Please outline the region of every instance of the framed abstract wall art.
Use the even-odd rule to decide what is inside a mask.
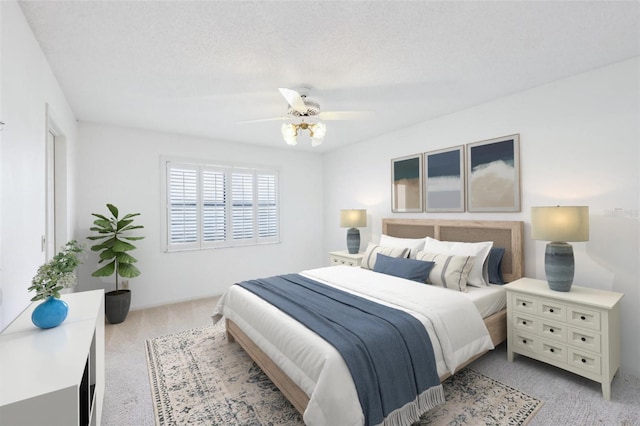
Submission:
[[[428,212],[465,212],[464,146],[460,146],[428,152],[424,154],[425,170],[425,210]]]
[[[408,156],[391,160],[392,194],[392,212],[423,212],[422,154]]]
[[[466,145],[467,159],[467,211],[472,212],[517,212],[521,211],[520,194],[519,134],[516,134],[473,143]]]

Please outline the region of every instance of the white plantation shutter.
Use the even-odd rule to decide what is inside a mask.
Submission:
[[[267,170],[166,162],[167,182],[167,247],[169,251],[279,242],[278,172],[274,170]]]
[[[186,248],[191,247],[197,244],[199,231],[198,226],[198,171],[196,167],[192,167],[184,166],[174,167],[170,168],[168,175],[169,201],[169,211],[168,218],[170,231],[169,236],[169,245],[180,245]]]
[[[232,182],[232,218],[233,240],[250,240],[254,238],[254,184],[254,177],[252,173],[248,173],[232,172],[231,178]]]
[[[213,169],[202,169],[202,197],[203,201],[202,214],[202,235],[204,243],[217,243],[226,241],[227,229],[226,206],[226,190],[225,185],[226,177],[224,171]]]
[[[258,172],[257,176],[258,210],[257,214],[258,228],[258,239],[270,239],[277,238],[278,234],[278,214],[277,191],[277,175],[273,173],[262,172]]]

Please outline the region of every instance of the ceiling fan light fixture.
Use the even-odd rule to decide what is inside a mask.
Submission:
[[[297,143],[297,127],[296,125],[291,123],[289,124],[286,123],[282,125],[281,130],[283,137],[285,141],[288,145],[296,145]]]
[[[319,145],[322,143],[326,133],[326,125],[323,123],[315,123],[309,127],[310,135],[312,139],[312,146],[314,147]]]
[[[287,138],[284,139],[287,144],[290,145],[294,146],[297,145],[297,140],[295,136]]]
[[[303,122],[299,124],[288,123],[282,124],[281,131],[285,142],[290,145],[297,145],[298,129],[309,130],[312,142],[312,146],[317,146],[322,143],[326,132],[326,125],[323,123],[318,123],[310,124]]]
[[[310,126],[310,133],[312,138],[317,138],[322,139],[325,137],[326,133],[326,125],[323,123],[319,122]]]

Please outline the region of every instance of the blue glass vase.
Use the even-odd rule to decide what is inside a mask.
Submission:
[[[47,329],[55,327],[61,324],[66,318],[68,314],[68,306],[66,302],[60,299],[54,297],[50,297],[35,308],[31,317],[34,324],[38,327],[43,329]]]

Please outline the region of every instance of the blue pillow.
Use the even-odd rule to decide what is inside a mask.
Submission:
[[[489,282],[495,284],[505,284],[502,274],[501,267],[501,262],[506,249],[503,248],[492,248],[490,251],[487,262]]]
[[[394,258],[378,253],[373,271],[382,273],[420,282],[426,284],[427,279],[430,271],[433,267],[435,263],[434,262],[403,258]]]

